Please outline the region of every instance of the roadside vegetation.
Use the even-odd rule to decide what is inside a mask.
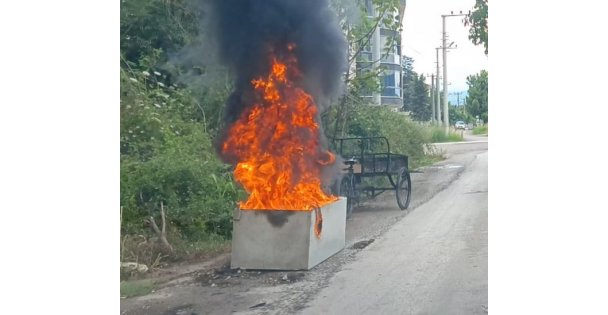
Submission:
[[[438,126],[428,127],[427,133],[428,131],[431,135],[431,142],[436,143],[450,142],[454,142],[463,141],[463,137],[461,132],[450,129],[448,135],[445,134],[445,128]]]
[[[125,0],[121,2],[120,109],[120,211],[121,234],[120,255],[121,262],[133,262],[136,270],[121,270],[121,279],[138,278],[136,266],[145,265],[145,270],[160,268],[169,263],[208,257],[229,251],[232,228],[232,215],[239,201],[246,197],[245,191],[234,181],[230,166],[223,163],[215,154],[214,143],[220,129],[224,104],[232,88],[229,71],[218,66],[189,64],[187,69],[172,64],[170,58],[205,35],[200,23],[202,13],[192,7],[193,1]],[[434,137],[425,127],[406,116],[381,107],[371,107],[363,104],[357,96],[361,89],[379,88],[377,75],[356,78],[345,78],[347,93],[324,113],[322,118],[323,128],[329,136],[384,136],[389,139],[392,152],[410,155],[410,167],[415,168],[433,163],[441,158],[428,147]],[[121,282],[121,297],[144,294],[152,290],[153,282]],[[372,36],[369,30],[379,24],[368,21],[348,35],[351,46],[362,39],[353,35]],[[398,0],[373,1],[387,8],[398,5]]]
[[[120,294],[121,298],[124,298],[136,296],[143,295],[151,293],[154,289],[154,284],[153,280],[147,279],[143,279],[140,280],[121,281],[120,286]]]
[[[429,129],[430,127],[423,125],[413,120],[408,116],[394,112],[385,107],[379,107],[364,105],[357,105],[352,107],[352,114],[351,119],[347,122],[345,137],[376,137],[381,136],[386,137],[390,145],[390,152],[393,153],[408,155],[410,166],[413,169],[434,163],[442,157],[435,154],[424,154],[430,150],[430,145],[433,141],[432,134]],[[382,142],[376,142],[378,152],[386,151],[386,145]]]
[[[475,135],[488,135],[488,127],[487,125],[484,125],[476,127],[471,131]]]

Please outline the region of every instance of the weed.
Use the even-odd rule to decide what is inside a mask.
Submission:
[[[476,135],[487,135],[488,133],[488,127],[487,125],[483,125],[481,126],[475,127],[472,131],[473,134]]]
[[[455,142],[462,141],[463,139],[460,132],[454,132],[450,130],[446,136],[445,131],[446,130],[442,127],[434,126],[432,127],[428,127],[428,133],[429,131],[431,135],[430,137],[432,142],[434,143],[451,142]]]
[[[143,295],[151,293],[154,289],[154,281],[149,279],[142,280],[121,281],[120,286],[120,294],[121,298],[124,298],[136,296]]]

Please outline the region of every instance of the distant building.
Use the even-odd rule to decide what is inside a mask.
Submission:
[[[403,106],[403,91],[401,55],[401,33],[384,28],[382,23],[375,31],[369,44],[362,51],[357,61],[356,67],[358,72],[381,65],[385,68],[381,81],[382,89],[380,93],[374,92],[365,93],[361,96],[368,100],[370,104],[390,106],[396,111]],[[378,60],[383,54],[387,39],[396,38],[397,45],[393,49],[387,56],[382,57],[379,63],[372,64],[373,61]],[[371,18],[375,17],[378,13],[376,12],[371,0],[365,0],[367,15]],[[401,0],[399,10],[399,18],[402,20],[406,4],[406,0]]]

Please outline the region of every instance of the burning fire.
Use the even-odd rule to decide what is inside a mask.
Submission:
[[[257,101],[244,111],[238,120],[230,127],[222,148],[224,154],[236,157],[237,161],[234,172],[236,180],[241,183],[249,194],[248,200],[240,203],[240,209],[255,210],[299,210],[310,211],[337,200],[335,196],[326,194],[321,187],[321,168],[335,162],[335,155],[321,147],[318,124],[315,120],[318,110],[314,99],[295,83],[302,77],[294,53],[295,45],[289,44],[287,57],[280,58],[274,54],[270,56],[271,64],[268,75],[251,81]]]

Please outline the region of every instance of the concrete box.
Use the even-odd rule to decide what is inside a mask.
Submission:
[[[316,236],[314,231],[317,212],[313,211],[236,210],[233,222],[233,230],[231,264],[231,268],[277,270],[308,270],[340,251],[345,247],[346,197],[340,197],[337,201],[326,205],[321,208],[322,225],[320,237]]]

